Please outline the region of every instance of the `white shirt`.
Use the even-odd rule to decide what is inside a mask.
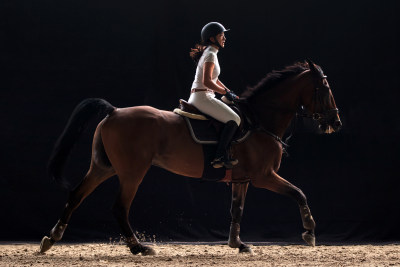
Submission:
[[[194,80],[191,88],[194,89],[209,89],[204,85],[203,80],[203,73],[204,63],[206,62],[210,62],[214,63],[214,69],[212,75],[212,80],[215,84],[217,82],[219,74],[220,74],[220,67],[217,56],[218,51],[219,50],[210,45],[204,51],[198,63]]]

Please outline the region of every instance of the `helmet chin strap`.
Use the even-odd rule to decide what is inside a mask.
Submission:
[[[223,49],[223,48],[218,41],[215,41],[214,42],[210,40],[212,44],[216,45],[217,46],[221,49]],[[216,37],[212,37],[215,39],[213,40],[216,40]]]

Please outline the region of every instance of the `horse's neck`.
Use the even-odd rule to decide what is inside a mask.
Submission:
[[[304,85],[306,73],[302,73],[293,79],[282,83],[261,95],[255,100],[254,107],[257,111],[259,118],[259,122],[264,129],[268,130],[282,138],[284,134],[291,122],[296,112],[300,102],[300,92]]]

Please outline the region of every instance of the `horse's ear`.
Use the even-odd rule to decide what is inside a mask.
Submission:
[[[311,72],[317,74],[322,78],[326,78],[326,77],[323,72],[320,66],[317,65],[309,59],[306,59],[306,61],[308,64],[309,68]]]
[[[315,65],[310,59],[306,59],[306,63],[307,62],[309,67],[311,71],[316,71],[317,72],[318,71],[315,66]]]

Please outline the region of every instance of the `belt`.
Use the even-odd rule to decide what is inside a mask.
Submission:
[[[191,89],[191,93],[200,92],[204,91],[208,91],[213,92],[213,90],[209,89]]]

